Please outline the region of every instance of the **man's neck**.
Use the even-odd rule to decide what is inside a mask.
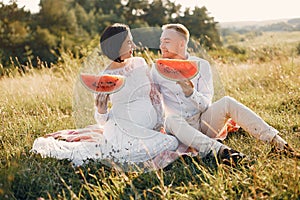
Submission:
[[[179,54],[171,58],[172,59],[180,59],[184,60],[188,59],[189,55],[190,54],[186,53],[184,54]]]

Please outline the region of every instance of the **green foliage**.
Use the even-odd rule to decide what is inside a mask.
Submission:
[[[228,33],[232,32],[236,32],[242,34],[244,34],[250,32],[254,32],[258,34],[260,34],[263,32],[287,32],[300,31],[300,18],[296,18],[285,21],[284,19],[279,22],[277,22],[269,23],[265,24],[258,22],[254,24],[250,22],[247,26],[247,23],[241,24],[236,26],[232,25],[229,27],[227,24],[226,28],[221,28],[221,35],[224,36],[228,35]]]
[[[220,45],[220,41],[216,27],[216,23],[212,18],[207,16],[207,11],[205,7],[200,8],[196,7],[194,10],[188,9],[184,12],[181,11],[181,6],[176,4],[170,0],[156,0],[152,1],[148,0],[93,0],[89,1],[77,0],[40,0],[40,13],[33,14],[17,7],[15,2],[8,5],[0,3],[0,52],[1,58],[0,63],[6,68],[12,67],[11,63],[11,59],[15,61],[16,56],[21,65],[28,63],[35,67],[38,65],[38,60],[46,62],[48,66],[58,61],[60,56],[63,51],[70,51],[75,55],[82,56],[79,52],[82,47],[87,45],[104,30],[105,27],[115,22],[126,23],[132,28],[145,27],[159,27],[165,23],[174,22],[184,23],[190,29],[191,35],[196,37],[203,45],[203,47],[214,48]]]
[[[178,18],[179,23],[185,24],[190,31],[191,33],[203,47],[206,47],[210,49],[214,49],[221,46],[221,43],[219,33],[217,29],[217,22],[214,22],[214,18],[212,17],[208,17],[207,14],[207,9],[204,7],[200,8],[196,6],[194,10],[186,9],[183,16]],[[174,21],[177,21],[177,19],[174,19]]]
[[[261,28],[261,31],[296,31],[293,25],[283,22],[279,22],[281,23],[277,23],[266,26]]]
[[[276,60],[279,61],[287,59],[287,57],[293,57],[297,56],[297,49],[296,45],[300,42],[300,32],[295,31],[293,32],[263,32],[257,35],[256,32],[248,32],[244,34],[240,34],[235,32],[227,35],[222,38],[223,43],[226,48],[219,48],[215,50],[210,52],[213,58],[224,63],[230,63],[235,64],[246,61],[250,63],[257,62],[268,62],[272,60]]]
[[[246,53],[245,49],[243,49],[237,46],[233,45],[230,45],[226,47],[234,53],[237,54],[245,54]]]
[[[30,38],[31,30],[29,26],[31,17],[29,12],[24,11],[24,9],[18,9],[16,2],[9,5],[4,5],[1,1],[0,6],[0,49],[1,54],[0,63],[5,66],[9,64],[11,60],[15,61],[16,56],[20,62],[24,64],[27,59],[26,54],[28,52],[26,48],[24,48],[30,44],[31,36]]]
[[[150,5],[143,9],[147,12],[146,13],[143,18],[145,19],[143,20],[149,24],[148,25],[153,27],[162,25],[167,23],[166,14],[166,9],[164,9],[163,1],[158,0],[154,0]],[[173,7],[172,8],[176,7],[174,6],[176,5],[172,4]],[[154,16],[153,13],[155,13],[155,17],[152,16]],[[168,15],[170,15],[169,13]]]
[[[296,47],[296,51],[297,55],[300,55],[300,42],[299,42]]]
[[[244,54],[238,54],[227,48],[218,48],[218,49],[210,51],[211,58],[213,62],[228,64],[230,63],[233,64],[243,62],[247,62],[245,61],[249,60],[249,55],[248,53]]]

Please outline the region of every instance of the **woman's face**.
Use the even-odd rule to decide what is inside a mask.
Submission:
[[[136,47],[136,45],[134,44],[132,35],[130,31],[129,31],[127,36],[122,45],[120,49],[119,55],[120,55],[121,60],[124,60],[129,58],[133,56],[133,52]]]

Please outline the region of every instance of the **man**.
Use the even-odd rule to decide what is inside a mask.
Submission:
[[[217,101],[212,104],[212,99],[214,93],[212,75],[210,65],[206,60],[194,56],[190,56],[187,51],[187,45],[190,37],[189,32],[186,27],[181,24],[167,24],[162,27],[162,32],[160,40],[160,47],[163,58],[173,59],[196,60],[200,66],[200,71],[197,76],[190,80],[177,82],[168,80],[159,75],[154,66],[151,72],[153,80],[162,96],[166,117],[165,125],[167,130],[177,137],[187,145],[194,147],[199,151],[200,155],[204,156],[208,154],[209,148],[205,148],[205,143],[211,141],[206,138],[225,139],[218,136],[224,126],[228,119],[232,119],[246,131],[258,139],[270,143],[274,145],[277,150],[286,152],[299,157],[293,149],[278,135],[278,131],[274,128],[270,126],[260,117],[247,107],[231,97],[226,96]],[[236,151],[230,149],[225,151],[221,148],[217,152],[219,158],[223,154],[236,155]],[[202,136],[208,136],[207,138]]]

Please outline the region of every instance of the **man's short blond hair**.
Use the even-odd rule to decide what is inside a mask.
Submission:
[[[175,30],[175,31],[179,33],[184,37],[187,42],[189,41],[190,34],[188,29],[183,25],[178,23],[174,24],[166,24],[162,26],[162,30],[169,29]]]

